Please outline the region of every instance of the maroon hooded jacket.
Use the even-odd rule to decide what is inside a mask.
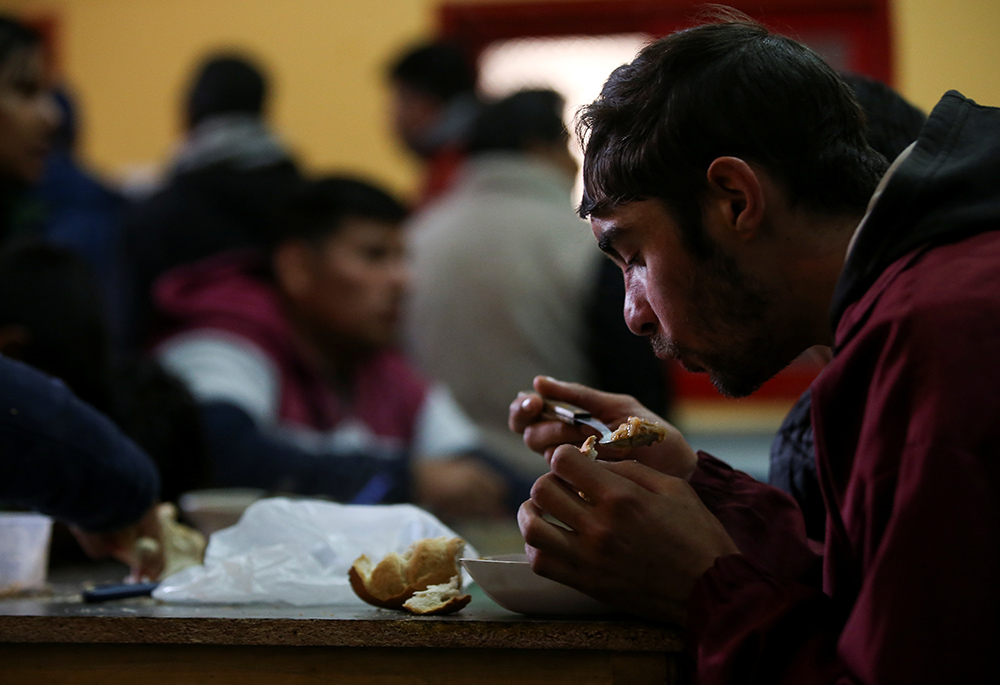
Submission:
[[[277,375],[278,405],[274,426],[257,425],[239,406],[222,401],[202,402],[210,456],[218,485],[255,487],[307,494],[324,494],[342,501],[361,502],[356,498],[364,494],[365,503],[408,497],[408,468],[419,417],[430,387],[397,350],[379,350],[355,368],[348,404],[328,384],[320,370],[301,353],[277,291],[267,277],[261,260],[252,250],[227,253],[172,270],[159,280],[155,293],[157,305],[167,325],[159,344],[187,336],[225,336],[250,344],[266,356]],[[374,437],[369,444],[338,448],[331,444],[321,453],[304,449],[294,437],[330,434],[342,424],[363,424]],[[363,487],[376,476],[391,485],[368,491]]]
[[[833,308],[836,337],[835,358],[812,387],[818,471],[828,514],[821,582],[811,564],[799,512],[791,501],[704,455],[692,484],[732,533],[743,554],[720,558],[697,584],[689,605],[690,637],[700,683],[1000,683],[1000,664],[992,654],[1000,634],[1000,322],[1000,110],[982,107],[951,91],[935,109],[908,158],[895,171],[862,226],[837,287]]]

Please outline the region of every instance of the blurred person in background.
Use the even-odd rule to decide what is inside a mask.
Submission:
[[[160,473],[162,501],[177,502],[181,493],[207,485],[208,477],[197,407],[185,386],[151,359],[141,358],[119,361],[111,349],[101,291],[90,264],[73,250],[30,240],[17,242],[0,251],[0,354],[26,363],[62,381],[80,399],[104,414],[154,459]]]
[[[82,547],[94,557],[111,555],[131,565],[135,577],[156,577],[164,565],[162,553],[139,558],[133,544],[140,537],[161,538],[155,505],[159,496],[160,479],[154,462],[109,419],[71,393],[62,383],[28,365],[0,356],[0,506],[32,509],[70,524]],[[0,16],[0,180],[3,196],[0,218],[0,242],[7,244],[15,238],[19,224],[17,194],[40,178],[59,117],[46,82],[41,41],[39,35],[11,17]]]
[[[59,113],[49,88],[40,35],[12,18],[0,16],[0,244],[32,232],[37,225],[39,212],[36,204],[27,197],[29,189],[41,178],[59,120]]]
[[[68,248],[80,255],[91,265],[93,274],[99,283],[113,346],[116,351],[122,350],[125,325],[123,265],[122,223],[127,201],[119,191],[92,171],[78,158],[77,145],[80,122],[78,108],[68,87],[62,84],[54,90],[54,101],[59,111],[60,123],[54,133],[52,148],[45,161],[45,171],[31,193],[40,213],[35,234],[46,242]]]
[[[388,73],[391,96],[391,118],[394,133],[399,141],[424,164],[423,179],[418,198],[419,205],[427,204],[446,190],[453,182],[455,169],[461,163],[463,141],[480,106],[476,91],[477,78],[475,68],[459,47],[446,41],[432,41],[411,46],[397,55],[389,65]]]
[[[260,244],[267,233],[276,208],[301,179],[294,157],[266,122],[269,82],[264,69],[242,53],[209,53],[196,68],[184,100],[185,140],[171,161],[167,184],[131,209],[126,220],[126,243],[133,302],[130,307],[133,330],[130,338],[137,347],[147,341],[155,328],[150,297],[157,278],[168,269],[234,248]]]
[[[141,536],[160,540],[162,533],[156,511],[160,484],[157,468],[151,459],[108,418],[72,394],[64,384],[30,366],[0,355],[0,508],[38,511],[68,525],[81,548],[92,558],[113,557],[131,566],[133,578],[157,578],[163,566],[162,551],[151,557],[139,555],[134,545]]]
[[[1,50],[8,54],[5,65],[0,113],[3,130],[4,165],[0,172],[0,233],[3,243],[32,238],[71,248],[90,262],[101,283],[106,312],[116,334],[123,327],[121,299],[122,287],[121,223],[125,199],[84,167],[77,158],[75,149],[78,127],[76,112],[67,89],[63,87],[54,90],[49,87],[39,42],[33,50],[25,50],[26,41],[39,41],[27,29],[14,22],[5,25]]]
[[[644,398],[643,402],[665,414],[669,396],[668,376],[647,342],[631,333],[622,318],[624,290],[618,269],[600,253],[572,205],[571,193],[578,167],[568,147],[569,136],[563,122],[564,99],[552,89],[519,91],[485,107],[470,129],[466,146],[467,161],[457,170],[455,186],[435,203],[415,215],[407,227],[414,279],[406,307],[405,326],[407,349],[425,373],[447,384],[466,413],[475,420],[489,447],[525,478],[537,478],[549,469],[506,425],[509,399],[530,386],[535,375],[550,375]]]
[[[401,225],[407,209],[381,189],[353,178],[332,177],[310,182],[287,205],[268,255],[251,250],[233,252],[170,271],[158,284],[155,299],[169,331],[155,349],[160,361],[188,384],[202,408],[217,485],[258,487],[273,491],[333,497],[337,501],[365,504],[414,501],[445,519],[511,515],[528,487],[514,488],[480,454],[479,435],[443,387],[421,377],[394,347],[402,296],[408,280]]]

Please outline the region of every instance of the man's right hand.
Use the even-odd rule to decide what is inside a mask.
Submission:
[[[563,382],[547,377],[539,376],[534,379],[534,393],[520,393],[509,407],[509,427],[514,431],[523,434],[525,444],[551,462],[554,451],[560,444],[580,444],[593,430],[584,426],[573,426],[559,421],[542,418],[543,398],[568,402],[590,411],[594,417],[614,428],[631,416],[635,416],[660,423],[669,430],[664,441],[650,446],[625,449],[598,447],[601,459],[612,461],[635,460],[660,472],[687,480],[697,466],[697,455],[676,428],[649,410],[629,395],[606,393],[580,384]]]
[[[153,505],[138,522],[117,531],[99,533],[86,531],[74,526],[70,526],[71,531],[83,550],[93,559],[112,557],[129,565],[130,569],[130,581],[153,580],[159,579],[165,564],[162,540],[162,530],[158,513],[158,505]],[[141,538],[150,538],[158,543],[156,550],[151,549],[146,553],[136,548],[136,542]]]

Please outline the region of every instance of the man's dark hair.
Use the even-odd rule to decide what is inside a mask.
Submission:
[[[866,126],[866,138],[870,146],[891,162],[916,139],[927,118],[924,112],[902,97],[899,93],[880,81],[858,74],[842,74],[845,81],[852,89],[865,114]]]
[[[692,252],[703,257],[712,253],[712,245],[702,233],[700,201],[705,188],[707,167],[719,156],[734,156],[762,166],[784,186],[792,203],[826,213],[863,212],[887,164],[865,141],[863,115],[849,87],[815,52],[742,16],[727,15],[724,19],[673,34],[646,46],[632,62],[613,71],[597,100],[581,111],[578,127],[585,145],[583,198],[579,213],[585,217],[637,199],[660,199],[676,219]]]
[[[12,55],[23,50],[38,47],[41,43],[41,37],[35,30],[7,15],[0,14],[0,65],[4,64]]]
[[[564,99],[557,91],[549,89],[530,89],[516,92],[486,106],[477,117],[469,134],[465,149],[471,154],[494,150],[524,150],[533,144],[548,144],[565,143],[569,136],[563,121]]]
[[[393,224],[400,224],[407,218],[408,210],[400,201],[378,186],[357,178],[345,176],[327,176],[314,180],[304,181],[299,191],[293,194],[283,206],[272,243],[272,248],[289,240],[302,240],[319,242],[339,230],[344,220],[350,218],[368,219]]]
[[[218,114],[237,113],[261,115],[267,91],[267,86],[264,72],[247,57],[236,53],[220,53],[206,57],[197,70],[187,98],[187,114],[189,126],[194,126],[207,117]]]
[[[390,78],[420,92],[430,95],[445,103],[460,95],[474,93],[476,86],[476,72],[470,61],[459,47],[446,41],[437,41],[418,45],[408,49],[393,62],[388,69]]]

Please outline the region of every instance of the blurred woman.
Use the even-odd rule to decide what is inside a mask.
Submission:
[[[59,116],[55,102],[49,88],[40,36],[29,28],[7,17],[0,16],[0,242],[6,242],[18,235],[33,218],[29,209],[21,200],[24,190],[41,177]]]

